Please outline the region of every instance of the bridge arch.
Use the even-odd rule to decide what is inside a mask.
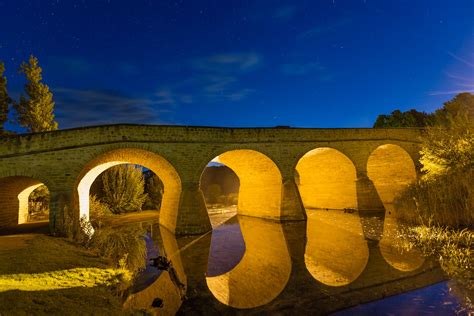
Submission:
[[[217,155],[212,161],[224,164],[228,167],[236,174],[239,179],[240,184],[238,198],[238,214],[256,217],[275,219],[280,219],[282,191],[282,178],[280,170],[273,160],[266,155],[258,151],[251,149],[231,149]]]
[[[82,169],[75,185],[75,203],[77,210],[75,216],[77,219],[84,215],[87,219],[89,215],[89,193],[91,185],[99,175],[110,167],[122,164],[133,164],[140,165],[149,169],[155,173],[161,180],[164,186],[164,191],[160,210],[159,221],[162,225],[173,232],[175,231],[182,188],[181,185],[181,179],[178,173],[171,163],[158,154],[144,149],[130,147],[126,148],[113,149],[99,155],[87,163]]]
[[[39,177],[25,173],[19,173],[10,171],[10,172],[2,174],[0,180],[0,227],[9,226],[13,226],[26,223],[29,221],[29,198],[32,192],[40,186],[45,185],[49,188],[47,181],[41,181]]]
[[[374,184],[378,194],[385,206],[388,204],[392,204],[395,197],[398,194],[410,183],[417,179],[417,174],[414,160],[407,150],[397,144],[387,143],[379,146],[372,151],[367,161],[367,175]]]
[[[349,208],[353,209],[357,208],[356,175],[356,170],[352,160],[339,150],[328,147],[319,147],[306,152],[299,160],[295,169],[295,180],[298,186],[303,203],[306,209],[340,209]]]

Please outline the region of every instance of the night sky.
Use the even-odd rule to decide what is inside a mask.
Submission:
[[[474,0],[407,0],[231,1],[92,1],[0,0],[0,58],[6,65],[10,93],[17,99],[25,80],[18,72],[19,64],[31,54],[37,56],[43,69],[44,81],[54,93],[57,119],[61,128],[114,123],[133,123],[247,127],[286,125],[297,127],[371,127],[378,114],[390,112],[395,109],[432,111],[461,91],[474,91]]]

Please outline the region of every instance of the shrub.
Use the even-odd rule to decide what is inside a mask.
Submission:
[[[95,227],[99,228],[103,225],[104,219],[108,216],[112,215],[112,213],[109,208],[105,203],[100,202],[98,198],[94,195],[92,195],[91,197],[90,195],[89,213],[91,224]]]
[[[411,184],[408,188],[395,198],[394,203],[396,210],[396,216],[403,222],[414,225],[427,225],[446,226],[458,228],[469,227],[474,227],[474,169],[468,169],[466,170],[460,170],[439,176],[428,181],[423,179]]]
[[[141,168],[130,165],[118,165],[120,166],[115,166],[104,172],[101,177],[103,185],[103,196],[100,201],[107,204],[112,213],[118,214],[136,211],[140,211],[147,195],[144,192],[144,180],[142,170]]]
[[[150,172],[146,174],[145,185],[145,191],[147,194],[147,198],[143,207],[147,209],[159,210],[161,206],[162,198],[164,191],[164,186],[162,182],[159,177]]]
[[[219,198],[221,195],[222,190],[219,184],[211,184],[207,189],[206,199],[208,203],[217,203]]]

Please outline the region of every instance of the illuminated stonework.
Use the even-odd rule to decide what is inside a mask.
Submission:
[[[395,196],[409,184],[416,179],[416,170],[412,159],[404,149],[396,145],[387,144],[378,147],[370,156],[367,163],[367,173],[369,177],[373,182],[383,203],[392,203]]]
[[[41,182],[32,178],[21,176],[17,176],[13,177],[7,177],[0,179],[0,227],[26,223],[28,219],[28,199],[31,193],[42,184]]]
[[[357,208],[357,199],[355,182],[356,178],[356,171],[354,166],[350,159],[339,151],[329,148],[318,148],[310,151],[301,158],[296,168],[297,174],[299,178],[299,185],[298,186],[305,208],[328,208],[332,209]]]
[[[97,157],[86,165],[81,174],[78,180],[77,189],[77,195],[79,206],[79,216],[88,218],[89,214],[89,193],[90,187],[96,178],[107,169],[113,166],[121,164],[137,164],[146,167],[155,173],[161,180],[164,186],[164,192],[160,212],[160,224],[174,232],[176,227],[176,221],[178,210],[181,191],[181,181],[179,175],[170,163],[160,156],[154,153],[135,148],[124,148],[110,151]]]
[[[219,155],[218,160],[233,170],[239,178],[240,184],[238,202],[238,214],[273,219],[279,219],[280,215],[281,199],[282,180],[280,172],[275,164],[271,159],[259,152],[251,150],[232,150]]]
[[[90,185],[100,172],[113,165],[127,163],[143,165],[157,174],[165,184],[165,195],[159,222],[176,234],[199,234],[210,230],[211,226],[199,183],[202,171],[211,159],[217,156],[238,174],[241,185],[239,208],[241,214],[278,220],[305,220],[306,216],[301,197],[311,206],[333,208],[354,207],[354,167],[356,176],[357,207],[369,211],[384,211],[377,191],[383,199],[390,200],[394,194],[389,176],[377,178],[383,172],[375,171],[373,161],[377,161],[380,146],[394,147],[401,150],[392,152],[405,159],[394,161],[406,166],[395,167],[393,162],[384,166],[394,174],[417,161],[422,129],[309,129],[285,128],[218,128],[174,126],[112,125],[3,137],[0,142],[0,189],[9,187],[10,177],[29,176],[47,185],[50,192],[50,228],[53,233],[64,234],[71,230],[71,225],[77,225],[79,216],[88,214],[88,192]],[[11,210],[4,209],[0,210],[0,227],[18,222],[19,207],[17,202],[15,215],[10,214]],[[300,174],[302,183],[301,195],[295,182],[295,167]],[[0,204],[6,205],[14,193],[2,193]],[[323,181],[329,189],[325,192],[318,181]],[[331,201],[331,196],[340,193],[338,199]],[[323,150],[310,151],[316,148],[327,148]],[[378,186],[376,191],[371,179]]]

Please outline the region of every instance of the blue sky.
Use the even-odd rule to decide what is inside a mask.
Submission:
[[[371,127],[378,114],[414,108],[425,111],[432,111],[461,91],[474,91],[474,0],[441,1],[396,1],[362,0],[280,1],[47,1],[0,0],[0,58],[6,65],[10,93],[17,98],[25,81],[16,69],[31,53],[39,58],[44,74],[44,82],[50,86],[56,102],[56,114],[61,128],[112,123],[134,123],[248,127],[286,125],[297,127]]]

